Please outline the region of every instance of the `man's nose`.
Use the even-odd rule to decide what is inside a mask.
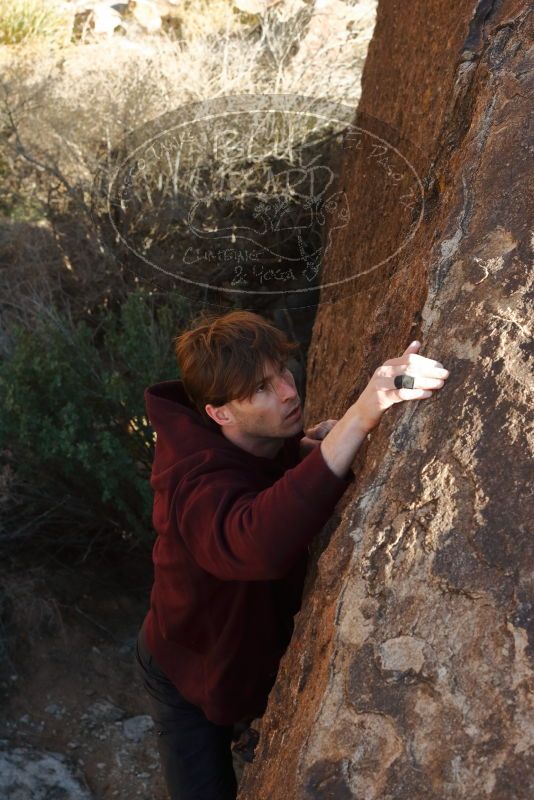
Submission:
[[[293,378],[289,379],[281,378],[278,383],[276,389],[277,394],[280,400],[285,401],[294,399],[298,394],[295,383]]]

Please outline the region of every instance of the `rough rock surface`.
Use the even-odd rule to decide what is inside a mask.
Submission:
[[[87,788],[74,773],[73,768],[63,754],[37,751],[30,748],[17,748],[10,750],[0,749],[0,789],[2,797],[11,800],[50,800],[64,798],[71,800],[91,800],[92,795]]]
[[[389,410],[352,465],[359,477],[352,495],[345,496],[316,546],[317,564],[309,573],[302,609],[261,725],[255,761],[246,768],[239,796],[242,800],[363,799],[367,800],[516,799],[534,796],[532,685],[532,507],[528,485],[532,440],[528,361],[531,333],[527,303],[532,291],[532,130],[529,126],[533,83],[532,15],[527,0],[412,0],[379,0],[376,27],[364,72],[360,111],[386,122],[419,150],[418,167],[425,189],[424,215],[416,234],[397,257],[354,284],[351,297],[336,297],[334,289],[318,312],[309,357],[306,424],[341,415],[360,393],[374,369],[418,338],[423,342],[422,354],[438,358],[452,372],[445,388],[429,400],[400,404]],[[396,215],[385,193],[362,179],[363,163],[356,150],[346,155],[344,181],[350,208],[361,210],[341,232],[324,265],[328,279],[343,278],[356,258],[365,264],[372,248],[387,250],[399,235]]]

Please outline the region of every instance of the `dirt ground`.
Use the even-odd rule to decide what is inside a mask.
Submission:
[[[69,778],[59,779],[60,794],[38,794],[43,797],[88,797],[100,800],[163,800],[167,797],[161,776],[156,740],[143,691],[134,668],[134,651],[137,631],[147,609],[151,579],[150,554],[125,557],[113,563],[95,563],[74,568],[45,566],[31,569],[20,563],[3,566],[0,579],[0,751],[9,756],[15,752],[29,771],[39,771],[32,763],[39,762],[41,771],[51,769],[43,760],[43,754],[58,754],[64,768],[80,786],[81,795],[66,791]],[[23,775],[23,788],[18,795],[10,784],[11,796],[18,799],[34,785]],[[239,780],[244,763],[234,755],[234,764]]]

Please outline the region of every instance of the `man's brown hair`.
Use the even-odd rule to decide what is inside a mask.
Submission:
[[[232,400],[250,399],[264,376],[264,366],[267,359],[277,364],[287,359],[299,347],[298,343],[289,341],[283,332],[258,314],[247,311],[233,311],[221,316],[204,312],[192,322],[192,326],[174,339],[175,351],[184,388],[189,397],[206,421],[212,420],[203,407],[208,404],[218,407]]]

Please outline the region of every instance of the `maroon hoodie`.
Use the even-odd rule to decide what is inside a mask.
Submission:
[[[292,635],[293,617],[300,607],[309,544],[330,517],[338,500],[354,478],[352,471],[340,479],[328,467],[318,446],[299,462],[299,441],[305,433],[286,439],[275,459],[253,455],[226,439],[217,423],[204,420],[188,399],[180,379],[153,384],[144,391],[147,413],[157,439],[150,483],[154,490],[153,523],[157,536],[153,549],[154,577],[150,608],[143,625],[149,651],[184,698],[201,708],[212,723],[228,725],[262,716],[282,656]]]

